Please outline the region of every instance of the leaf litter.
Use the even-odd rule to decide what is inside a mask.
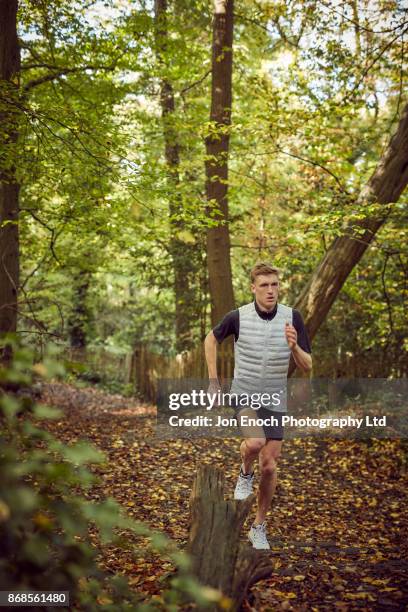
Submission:
[[[254,585],[243,609],[248,611],[287,610],[299,611],[408,610],[407,468],[407,447],[401,440],[378,440],[364,441],[308,438],[284,441],[280,462],[278,486],[267,521],[275,572],[270,577]],[[43,386],[42,402],[62,409],[63,417],[43,425],[66,444],[86,439],[105,453],[108,463],[90,468],[99,476],[99,483],[85,494],[96,501],[111,497],[115,498],[130,516],[166,534],[182,549],[186,546],[189,526],[189,493],[198,464],[205,463],[220,467],[225,474],[227,495],[232,496],[240,463],[238,439],[187,439],[160,440],[155,437],[155,407],[146,405],[135,399],[109,394],[93,388],[78,388],[65,383],[52,383]],[[135,546],[100,546],[97,534],[90,529],[90,534],[99,551],[98,562],[108,571],[126,574],[133,589],[147,598],[160,595],[165,579],[175,569],[169,560],[149,551],[146,538],[138,537]],[[241,539],[247,539],[245,529]]]

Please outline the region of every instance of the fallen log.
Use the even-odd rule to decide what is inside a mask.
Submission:
[[[270,575],[274,569],[270,551],[259,551],[254,549],[250,543],[240,541],[241,531],[255,498],[254,494],[244,501],[224,500],[224,474],[220,469],[207,465],[201,465],[197,471],[190,498],[190,532],[187,550],[193,560],[193,572],[202,584],[220,590],[224,595],[232,600],[232,610],[239,610],[251,586],[256,582]]]

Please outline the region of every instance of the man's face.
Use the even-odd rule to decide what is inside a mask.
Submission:
[[[279,289],[279,280],[276,274],[269,274],[265,275],[260,275],[255,278],[255,282],[251,284],[251,289],[259,306],[264,309],[271,310],[275,307],[278,299]]]

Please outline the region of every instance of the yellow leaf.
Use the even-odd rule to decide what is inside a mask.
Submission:
[[[194,235],[190,232],[186,230],[182,230],[182,231],[177,232],[176,237],[181,241],[188,244],[192,244],[195,243],[195,239]]]
[[[223,597],[222,593],[218,590],[211,587],[205,586],[200,589],[200,592],[208,601],[217,602]]]
[[[218,605],[221,609],[226,610],[231,610],[233,604],[233,600],[227,597],[223,596],[218,603]]]
[[[272,593],[278,597],[280,597],[286,599],[294,599],[298,596],[295,593],[291,592],[288,593],[280,591],[276,589],[272,589]]]
[[[108,605],[113,603],[113,601],[108,597],[104,595],[102,595],[97,597],[97,603],[99,603],[101,605]]]
[[[35,373],[42,377],[46,377],[47,375],[47,370],[43,363],[36,363],[38,364],[34,364],[32,368]]]
[[[390,592],[398,590],[396,587],[385,587],[381,589],[381,592]]]
[[[87,588],[88,584],[87,579],[84,577],[80,577],[78,581],[78,585],[80,589],[80,590],[84,590]]]
[[[10,510],[7,504],[1,500],[0,501],[0,523],[8,520],[10,516]]]
[[[386,579],[377,579],[370,577],[365,577],[361,579],[363,580],[362,581],[375,586],[379,586],[386,585],[390,580],[390,578]]]
[[[46,515],[40,512],[38,512],[33,518],[33,523],[41,529],[49,529],[52,527],[53,523],[52,519],[50,518]]]
[[[343,596],[345,597],[352,600],[364,599],[368,597],[369,597],[369,593],[365,592],[361,592],[357,593],[347,593]]]

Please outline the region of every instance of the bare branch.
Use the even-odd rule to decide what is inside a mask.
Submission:
[[[50,249],[55,260],[59,263],[61,263],[58,258],[56,254],[54,249],[56,238],[56,236],[55,229],[49,226],[40,218],[39,218],[37,214],[32,211],[32,209],[26,208],[22,208],[19,210],[23,211],[28,212],[31,216],[51,233]]]
[[[277,146],[277,151],[283,154],[291,157],[320,168],[334,178],[343,193],[350,195],[350,194],[345,188],[342,184],[340,180],[330,169],[323,165],[311,159],[305,158],[284,150]]]
[[[374,65],[384,54],[394,43],[400,37],[403,39],[404,34],[408,31],[408,26],[403,31],[399,33],[387,43],[373,59],[363,71],[359,79],[355,85],[347,95],[343,98],[342,103],[343,104],[349,100],[350,100],[371,69]]]
[[[359,23],[352,19],[346,16],[345,13],[336,10],[333,6],[329,6],[321,0],[317,0],[317,2],[327,9],[329,13],[334,13],[338,15],[343,19],[356,26],[360,29],[370,33],[377,34],[390,33],[395,31],[398,29],[403,27],[408,24],[408,21],[404,21],[397,25],[392,28],[380,30],[374,30],[363,26]]]
[[[59,68],[54,66],[46,65],[43,66],[56,71],[52,72],[37,78],[30,81],[22,87],[22,91],[25,93],[37,86],[54,80],[59,78],[62,76],[73,73],[83,72],[86,70],[95,70],[113,71],[117,65],[113,64],[108,66],[92,65],[87,65],[73,68],[69,68],[65,67]],[[38,67],[33,65],[32,67]]]
[[[211,67],[200,79],[195,82],[194,82],[181,90],[180,93],[182,95],[194,87],[201,84],[211,73],[212,71]]]
[[[386,286],[385,277],[387,264],[389,256],[387,253],[384,260],[384,263],[381,274],[381,279],[382,283],[383,293],[387,306],[388,317],[389,321],[390,330],[389,334],[390,336],[394,334],[394,326],[392,312],[392,308],[390,298]]]

